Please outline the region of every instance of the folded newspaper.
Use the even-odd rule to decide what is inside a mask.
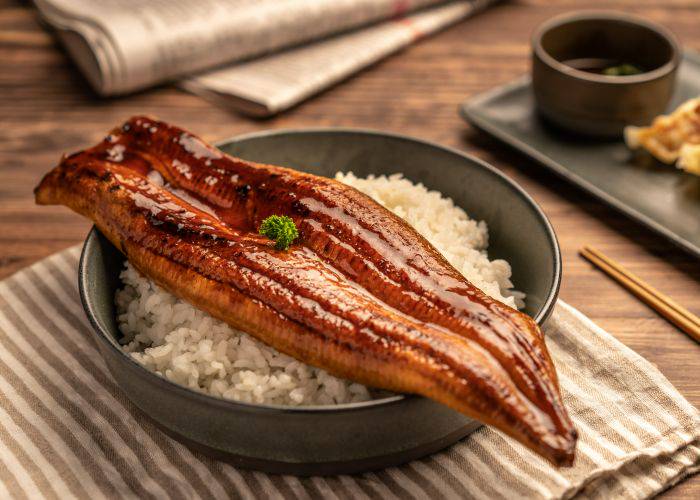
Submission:
[[[34,0],[43,19],[54,28],[65,47],[97,93],[106,96],[133,92],[164,82],[177,80],[183,88],[253,115],[268,116],[284,110],[422,37],[433,33],[478,11],[495,0],[275,0],[144,0]]]

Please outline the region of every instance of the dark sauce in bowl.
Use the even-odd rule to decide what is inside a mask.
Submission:
[[[591,73],[609,76],[628,76],[641,74],[650,70],[639,64],[612,58],[590,57],[582,57],[562,61],[562,63],[574,69]]]

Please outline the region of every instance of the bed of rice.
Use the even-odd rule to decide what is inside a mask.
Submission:
[[[121,275],[124,287],[115,293],[119,327],[124,336],[123,347],[135,360],[150,370],[175,382],[211,395],[246,402],[287,405],[324,405],[362,401],[372,399],[372,393],[362,385],[334,377],[323,370],[306,365],[269,347],[246,334],[236,330],[165,291],[143,276],[127,263]],[[423,185],[410,182],[401,175],[359,178],[350,173],[338,173],[335,178],[362,191],[404,219],[433,244],[464,275],[487,294],[512,306],[521,306],[524,295],[512,289],[510,264],[502,260],[489,260],[486,251],[488,244],[488,230],[485,223],[471,220],[464,211],[438,192],[427,190]]]

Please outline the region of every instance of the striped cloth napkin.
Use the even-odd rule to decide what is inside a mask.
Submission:
[[[192,452],[160,431],[118,390],[99,354],[79,301],[76,271],[80,248],[75,247],[48,258],[0,283],[0,498],[119,498],[123,497],[196,498],[345,498],[388,497],[547,498],[600,497],[644,498],[664,490],[700,468],[700,415],[657,369],[571,307],[560,301],[546,329],[549,347],[558,368],[566,402],[581,436],[574,468],[557,470],[519,445],[486,427],[448,450],[410,464],[364,475],[302,478],[245,471]]]

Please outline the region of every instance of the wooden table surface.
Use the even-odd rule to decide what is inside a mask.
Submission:
[[[558,13],[583,7],[620,9],[649,17],[673,29],[685,47],[700,50],[700,0],[608,0],[595,2],[536,0],[507,2],[412,47],[277,118],[260,121],[251,120],[168,86],[122,98],[98,99],[51,36],[42,30],[28,4],[0,1],[0,279],[52,253],[82,241],[91,224],[63,208],[34,206],[32,190],[42,174],[55,164],[61,154],[95,143],[111,127],[135,113],[152,114],[192,130],[211,141],[254,130],[311,126],[359,126],[405,133],[461,149],[491,162],[522,185],[543,208],[555,227],[563,253],[564,273],[561,296],[659,368],[695,406],[700,406],[700,346],[671,326],[576,254],[583,245],[595,246],[700,315],[700,266],[698,260],[557,178],[529,160],[471,129],[457,115],[458,104],[468,97],[508,81],[528,71],[529,62],[528,35],[538,23]],[[700,498],[700,477],[695,476],[665,494],[674,498]]]

